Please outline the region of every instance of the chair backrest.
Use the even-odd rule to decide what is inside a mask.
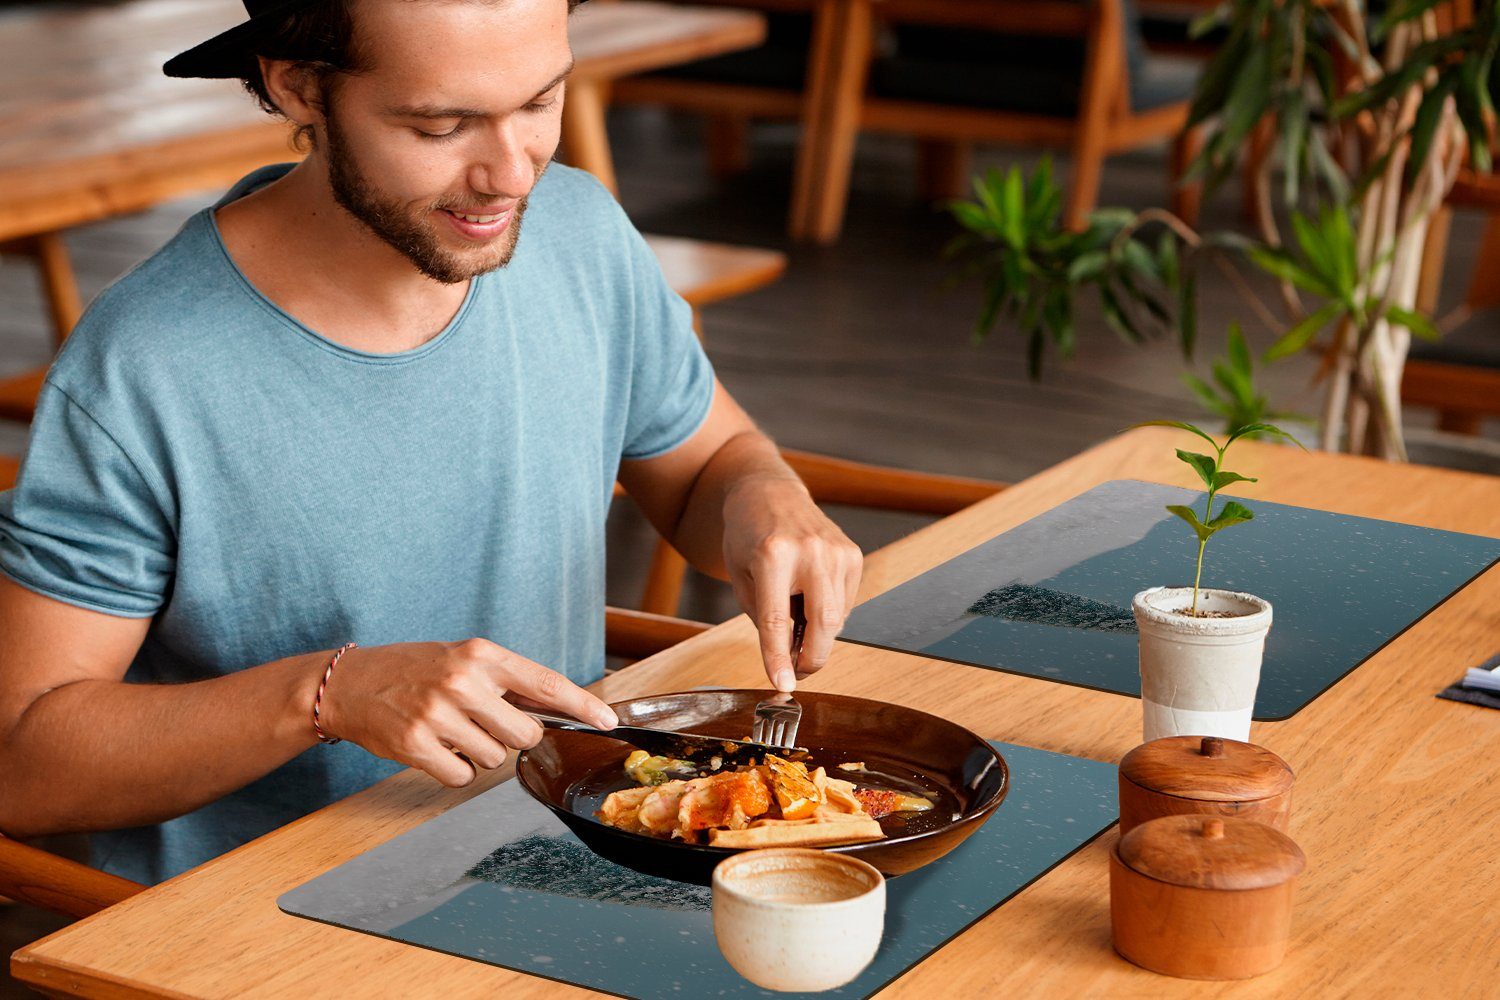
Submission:
[[[17,479],[19,471],[19,460],[8,456],[0,455],[0,491],[11,488]]]
[[[0,835],[0,895],[75,919],[83,918],[143,891],[145,886],[27,845]]]

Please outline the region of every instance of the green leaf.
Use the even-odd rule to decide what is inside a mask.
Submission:
[[[1459,77],[1449,72],[1441,78],[1436,86],[1425,95],[1409,131],[1411,144],[1406,169],[1406,182],[1409,187],[1414,184],[1419,173],[1426,164],[1446,100],[1457,89]]]
[[[1196,396],[1203,407],[1213,413],[1226,418],[1230,416],[1230,407],[1221,400],[1204,380],[1189,372],[1182,372],[1180,378],[1184,385]]]
[[[1201,541],[1205,541],[1218,529],[1213,529],[1201,522],[1196,513],[1191,507],[1183,505],[1168,505],[1166,509],[1192,526],[1196,536]]]
[[[1100,284],[1101,302],[1106,323],[1125,340],[1132,343],[1141,343],[1144,339],[1123,308],[1116,294],[1108,284]]]
[[[1107,254],[1103,251],[1090,251],[1075,258],[1069,266],[1067,273],[1068,280],[1073,283],[1078,284],[1096,279],[1105,272],[1108,261]]]
[[[1193,425],[1185,422],[1168,420],[1154,420],[1136,423],[1129,426],[1126,430],[1145,427],[1156,426],[1169,427],[1187,431],[1197,435],[1210,443],[1218,451],[1217,442],[1208,433]]]
[[[1333,258],[1334,251],[1325,238],[1323,231],[1302,213],[1293,211],[1291,220],[1297,243],[1307,261],[1312,265],[1311,273],[1316,274],[1324,285],[1337,289],[1337,266]]]
[[[1191,360],[1196,345],[1197,329],[1196,290],[1197,285],[1196,270],[1190,259],[1184,264],[1182,280],[1179,286],[1178,307],[1180,336],[1184,355]]]
[[[1206,486],[1213,487],[1217,462],[1215,458],[1201,454],[1189,452],[1178,448],[1175,453],[1180,460],[1192,466]]]
[[[1024,225],[1024,191],[1022,175],[1019,167],[1012,167],[1006,177],[1002,193],[1002,206],[1004,218],[1004,236],[1011,246],[1018,250],[1024,249],[1026,245],[1026,235]]]
[[[1308,135],[1309,117],[1305,102],[1299,90],[1291,90],[1286,105],[1281,114],[1284,176],[1283,191],[1283,201],[1287,206],[1295,205],[1298,201],[1302,163],[1305,158]]]
[[[1227,501],[1219,513],[1212,518],[1206,526],[1211,533],[1233,525],[1253,520],[1253,512],[1243,505],[1235,501]]]
[[[1225,450],[1237,439],[1253,434],[1267,434],[1280,437],[1296,445],[1304,451],[1308,450],[1295,437],[1280,428],[1268,423],[1260,422],[1255,422],[1236,429],[1229,437],[1225,444]]]
[[[1248,346],[1238,322],[1230,322],[1227,338],[1228,350],[1228,358],[1233,370],[1249,378],[1253,371],[1253,364]]]
[[[988,219],[982,207],[974,203],[965,201],[955,201],[949,205],[949,210],[961,225],[974,232],[984,234],[990,231]]]
[[[1284,250],[1262,246],[1254,246],[1248,252],[1252,262],[1274,277],[1289,281],[1296,286],[1325,298],[1336,298],[1339,294],[1322,277],[1304,268]]]
[[[1274,361],[1303,350],[1321,330],[1343,310],[1343,304],[1333,301],[1319,309],[1305,318],[1285,334],[1270,347],[1265,356],[1267,361]]]
[[[1420,338],[1432,341],[1438,341],[1441,337],[1441,333],[1429,318],[1417,312],[1393,306],[1386,310],[1386,317],[1394,323],[1410,330],[1412,334]]]
[[[1220,471],[1215,476],[1212,485],[1216,492],[1217,491],[1238,482],[1258,482],[1257,478],[1244,476],[1237,473],[1226,471]]]

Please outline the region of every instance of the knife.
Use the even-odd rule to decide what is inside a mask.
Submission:
[[[802,748],[787,749],[759,743],[649,728],[622,725],[609,730],[602,730],[574,719],[533,712],[528,713],[545,728],[589,733],[620,741],[657,756],[686,760],[698,764],[709,764],[716,755],[721,759],[717,769],[731,765],[763,763],[768,752],[786,759],[805,759],[809,752]]]

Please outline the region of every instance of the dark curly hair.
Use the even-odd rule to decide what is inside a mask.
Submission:
[[[237,75],[245,88],[269,114],[285,117],[268,93],[257,57],[291,61],[314,78],[325,106],[335,78],[340,75],[361,72],[369,68],[368,58],[359,45],[353,15],[354,0],[317,0],[307,5],[296,8],[271,21],[261,33]],[[304,152],[313,145],[314,131],[313,125],[301,125],[294,132],[293,145]],[[584,0],[567,0],[570,12]],[[475,0],[475,2],[501,3],[505,0]]]

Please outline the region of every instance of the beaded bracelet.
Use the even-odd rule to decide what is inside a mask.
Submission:
[[[327,685],[335,667],[344,654],[352,649],[357,648],[357,644],[349,641],[334,652],[321,680],[312,707],[312,719],[315,732],[320,743],[332,745],[342,741],[341,737],[329,737],[321,727],[321,717],[320,713],[321,701]]]

